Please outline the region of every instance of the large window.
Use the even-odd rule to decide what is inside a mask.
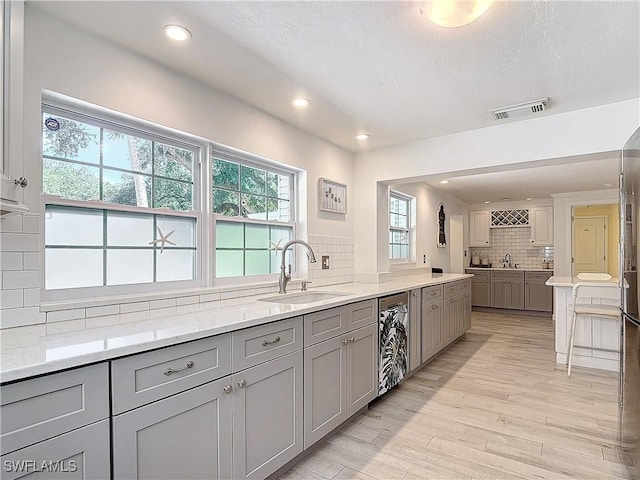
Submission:
[[[410,242],[411,220],[411,199],[405,196],[393,192],[390,194],[389,215],[389,223],[390,227],[389,236],[389,255],[391,260],[400,261],[407,261],[410,257]]]
[[[169,282],[192,282],[199,277],[198,241],[199,219],[197,192],[199,188],[198,175],[193,173],[198,163],[199,147],[159,131],[134,129],[129,122],[87,112],[80,112],[43,104],[42,129],[42,162],[45,223],[45,290],[55,290]]]
[[[254,275],[265,275],[278,272],[280,263],[277,247],[281,247],[294,237],[293,194],[294,177],[292,173],[273,167],[257,164],[250,159],[231,154],[214,148],[212,160],[213,180],[213,210],[216,215],[216,277],[221,278]]]

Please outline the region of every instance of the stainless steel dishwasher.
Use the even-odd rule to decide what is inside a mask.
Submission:
[[[379,385],[379,395],[383,394],[403,380],[408,370],[408,292],[386,296],[379,299]]]

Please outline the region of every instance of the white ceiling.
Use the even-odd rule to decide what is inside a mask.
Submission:
[[[497,1],[480,20],[456,30],[437,27],[420,15],[420,2],[250,1],[155,2],[29,1],[28,3],[234,96],[292,124],[351,151],[403,143],[407,141],[495,125],[487,110],[545,96],[551,97],[546,115],[640,97],[640,1],[537,1]],[[194,38],[186,45],[173,45],[161,35],[163,25],[176,22],[190,29]],[[293,108],[289,101],[300,94],[313,102],[305,113]],[[365,146],[353,138],[360,130],[372,134]]]
[[[616,155],[594,155],[595,159],[582,160],[578,157],[567,159],[560,163],[516,169],[455,176],[436,176],[424,178],[423,182],[433,188],[447,193],[471,205],[481,204],[487,201],[494,203],[505,201],[523,201],[530,197],[535,200],[548,199],[551,194],[619,188],[620,158]],[[448,184],[441,184],[440,180],[448,180]]]

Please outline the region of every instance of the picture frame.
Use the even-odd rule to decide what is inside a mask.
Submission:
[[[333,212],[333,213],[346,214],[347,210],[347,185],[339,182],[337,182],[320,176],[318,186],[318,206],[320,211]]]

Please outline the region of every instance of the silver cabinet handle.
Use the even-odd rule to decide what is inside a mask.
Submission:
[[[274,340],[271,341],[265,340],[262,341],[262,346],[265,346],[277,343],[282,339],[278,336],[276,336]]]
[[[237,383],[240,388],[245,388],[246,386],[246,382],[244,379],[238,382]]]
[[[233,391],[231,390],[233,390],[231,385],[226,385],[223,389],[224,393],[229,394]]]
[[[355,341],[354,337],[350,337],[349,340],[350,343],[354,343]]]
[[[165,369],[163,373],[168,376],[172,374],[173,373],[180,372],[194,367],[195,363],[192,361],[188,361],[185,367],[179,368],[174,369],[169,367]]]
[[[412,295],[412,296],[417,297],[418,295],[415,291]]]
[[[432,309],[439,309],[439,306],[434,304],[432,307]]]
[[[345,345],[346,345],[350,342],[349,341],[348,339],[344,339],[343,341],[342,339],[342,343]]]

